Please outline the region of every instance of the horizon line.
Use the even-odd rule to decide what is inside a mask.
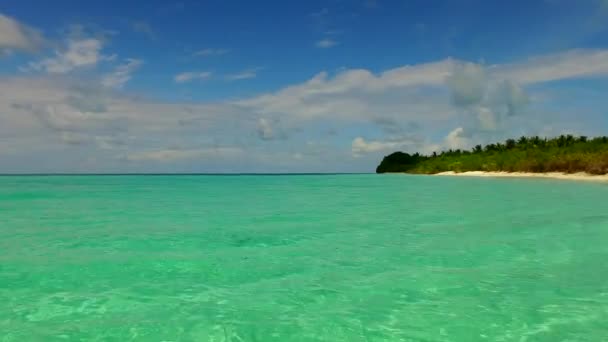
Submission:
[[[11,176],[249,176],[284,176],[307,175],[352,175],[375,174],[375,172],[307,172],[303,173],[298,173],[0,173],[0,177]]]

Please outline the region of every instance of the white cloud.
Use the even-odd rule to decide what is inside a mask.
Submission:
[[[529,97],[525,90],[520,86],[508,80],[503,81],[498,83],[497,86],[490,90],[489,98],[492,105],[503,105],[507,116],[512,116],[518,114],[519,110],[529,103]]]
[[[2,51],[19,50],[32,52],[40,48],[44,42],[44,39],[41,33],[37,30],[21,23],[14,19],[0,13],[0,52]]]
[[[195,56],[205,57],[210,56],[217,56],[224,55],[230,52],[230,50],[229,49],[219,48],[205,48],[207,49],[200,50],[194,53]]]
[[[274,132],[271,124],[268,119],[262,118],[258,118],[257,129],[258,135],[261,139],[266,140],[270,140],[274,138]]]
[[[451,95],[452,103],[471,119],[467,126],[467,132],[474,134],[482,132],[500,132],[508,118],[523,113],[529,101],[528,95],[521,86],[509,80],[499,78],[495,75],[489,74],[488,69],[482,65],[471,63],[456,64],[453,71],[446,79],[446,83]]]
[[[372,141],[367,141],[361,137],[357,137],[352,141],[351,148],[353,155],[358,155],[372,152],[376,152],[390,150],[399,148],[402,144],[399,142]]]
[[[554,54],[534,57],[522,62],[502,65],[494,65],[486,67],[482,65],[471,63],[457,63],[453,65],[453,69],[447,79],[447,84],[452,93],[454,103],[459,106],[465,106],[474,105],[484,101],[488,96],[492,98],[492,101],[501,100],[511,107],[520,106],[528,102],[527,96],[520,85],[524,85],[579,78],[603,77],[608,75],[608,50],[589,50],[579,49]]]
[[[329,38],[325,38],[325,39],[320,40],[315,43],[315,46],[319,48],[330,48],[337,45],[337,42],[334,40]]]
[[[392,152],[398,150],[404,150],[411,153],[419,152],[425,154],[438,150],[442,147],[438,144],[434,144],[429,142],[424,139],[413,136],[411,137],[402,137],[385,141],[379,140],[374,140],[368,141],[361,137],[356,137],[351,144],[351,152],[354,157],[359,157],[366,154],[376,153],[380,152],[383,153]]]
[[[226,79],[230,81],[242,80],[256,78],[257,76],[257,72],[262,69],[260,68],[252,68],[254,69],[249,69],[233,74],[226,76]]]
[[[82,170],[83,160],[93,158],[96,162],[88,165],[95,171],[165,170],[182,160],[203,170],[276,171],[313,170],[370,170],[381,155],[396,150],[427,153],[444,148],[457,148],[496,139],[489,131],[516,134],[524,126],[531,133],[541,125],[532,126],[534,113],[521,110],[528,102],[546,100],[527,95],[525,85],[519,77],[528,66],[524,63],[488,67],[446,59],[438,62],[400,67],[376,73],[363,69],[346,70],[336,74],[320,73],[306,81],[283,88],[278,91],[236,101],[209,103],[161,102],[109,89],[124,84],[139,64],[134,59],[116,68],[112,74],[78,81],[77,74],[61,77],[37,74],[13,77],[0,77],[0,152],[3,156],[1,172],[21,170],[48,171]],[[587,70],[574,76],[572,72],[559,77],[596,77]],[[553,118],[552,126],[561,128],[565,119]],[[199,71],[184,78],[190,80],[202,76]],[[536,82],[555,78],[555,76],[535,77]],[[313,148],[305,143],[314,140],[320,144]],[[338,134],[330,136],[322,132],[337,130]],[[561,66],[562,59],[553,59]],[[583,60],[583,52],[576,53]],[[574,113],[567,118],[574,121]]]
[[[495,131],[499,128],[497,120],[498,119],[492,109],[484,106],[479,106],[474,109],[474,113],[476,113],[479,124],[479,128],[483,131]]]
[[[116,67],[112,73],[103,76],[101,81],[102,85],[106,87],[117,88],[122,88],[132,77],[132,73],[139,69],[143,63],[143,61],[136,59],[127,59],[125,63]]]
[[[446,137],[444,141],[444,146],[448,149],[465,149],[470,147],[470,140],[466,136],[464,128],[458,127],[450,132]]]
[[[485,69],[480,65],[472,63],[464,63],[456,66],[452,72],[447,78],[447,84],[451,91],[453,101],[456,105],[465,106],[476,104],[482,101],[485,95],[486,79]]]
[[[488,68],[492,76],[501,79],[507,79],[520,84],[530,84],[569,79],[585,77],[596,77],[608,75],[608,50],[602,49],[591,50],[587,49],[578,49],[564,52],[541,56],[531,58],[523,62],[504,65],[498,65]]]
[[[212,76],[212,72],[184,72],[179,74],[175,75],[174,80],[177,83],[184,83],[189,82],[195,80],[203,80],[208,79]]]
[[[262,96],[257,99],[261,102],[271,102],[280,97],[287,97],[296,98],[301,100],[315,96],[338,95],[357,91],[367,93],[377,93],[392,88],[419,86],[434,86],[443,85],[447,76],[451,74],[455,62],[449,58],[443,61],[412,66],[405,66],[388,70],[377,75],[365,69],[350,69],[341,72],[331,79],[326,71],[319,73],[305,83],[287,87],[274,94]]]
[[[140,100],[124,96],[92,84],[82,85],[68,81],[43,78],[0,78],[0,139],[4,154],[14,150],[24,156],[42,153],[57,153],[58,168],[65,171],[77,165],[58,163],[62,160],[67,163],[66,158],[61,156],[66,147],[88,150],[87,157],[93,156],[111,166],[118,155],[125,159],[128,154],[134,153],[129,159],[184,159],[190,155],[205,158],[215,156],[227,156],[242,144],[235,132],[241,132],[240,137],[255,131],[255,122],[247,119],[239,109],[226,104],[218,105],[191,105],[179,103],[171,104]],[[121,153],[105,154],[113,149]],[[105,165],[97,164],[103,170]]]
[[[449,115],[453,111],[447,102],[439,100],[431,92],[420,92],[414,88],[423,87],[438,87],[444,84],[455,62],[449,59],[441,62],[395,68],[376,75],[367,70],[361,69],[345,70],[331,79],[326,72],[321,72],[306,82],[290,86],[271,94],[267,94],[236,102],[240,105],[251,108],[260,115],[289,117],[293,120],[334,119],[367,120],[377,117],[396,117],[401,119],[425,117],[431,119]]]
[[[100,61],[109,61],[115,59],[115,56],[105,56],[101,54],[103,43],[100,39],[93,38],[75,39],[69,38],[65,49],[55,51],[55,57],[47,58],[37,62],[30,62],[24,70],[30,70],[43,71],[54,74],[63,74],[68,73],[76,69],[88,67],[95,67]]]
[[[148,161],[164,163],[182,160],[184,160],[218,158],[231,158],[239,155],[243,152],[240,148],[232,147],[217,147],[213,148],[191,149],[165,149],[146,151],[134,152],[127,154],[126,159],[133,162],[144,161]]]

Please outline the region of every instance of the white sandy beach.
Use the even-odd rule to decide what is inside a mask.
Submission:
[[[608,182],[608,175],[594,175],[586,173],[577,173],[569,174],[557,172],[543,173],[508,172],[495,172],[473,171],[458,173],[451,171],[435,174],[441,176],[461,176],[484,177],[519,177],[542,178],[589,181],[601,181]]]

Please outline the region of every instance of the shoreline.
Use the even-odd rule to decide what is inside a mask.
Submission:
[[[497,177],[520,178],[539,178],[556,179],[569,180],[592,181],[608,182],[608,174],[604,175],[594,175],[582,172],[569,174],[560,172],[537,173],[519,172],[506,172],[470,171],[457,173],[453,171],[447,171],[433,175],[442,176],[454,176],[477,177]]]

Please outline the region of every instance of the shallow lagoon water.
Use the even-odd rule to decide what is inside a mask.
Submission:
[[[295,175],[283,176],[0,176],[0,341],[602,341],[608,334],[608,184],[544,179],[508,179],[381,175]]]

